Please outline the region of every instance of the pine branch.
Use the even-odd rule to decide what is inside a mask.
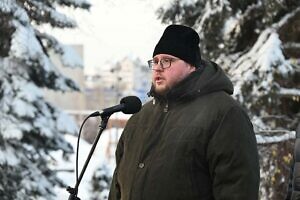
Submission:
[[[300,89],[294,88],[285,88],[281,87],[278,93],[279,95],[287,97],[300,97]]]
[[[258,131],[256,134],[256,139],[258,144],[264,144],[279,143],[284,141],[291,140],[295,139],[296,133],[295,131],[279,130],[264,130],[262,131]],[[272,134],[284,133],[281,135],[270,136],[260,135],[266,133],[274,133]]]
[[[299,49],[300,49],[300,43],[296,42],[288,42],[286,43],[285,43],[282,45],[284,49],[294,48]]]
[[[74,169],[55,169],[51,171],[55,172],[63,172],[74,173]]]
[[[300,12],[300,7],[299,7],[294,10],[287,13],[279,22],[272,25],[272,29],[273,27],[274,29],[278,30],[282,27],[287,23],[288,23],[288,21]]]
[[[62,49],[61,44],[56,38],[46,33],[41,33],[40,31],[36,30],[35,31],[36,35],[41,39],[43,45],[47,50],[48,51],[49,49],[53,49],[55,53],[60,54],[64,53],[63,52]]]
[[[91,5],[90,3],[84,0],[76,0],[78,1],[74,0],[53,0],[57,3],[61,5],[64,5],[70,7],[78,8],[87,9],[87,10],[90,9]]]
[[[67,28],[73,28],[77,26],[76,22],[65,15],[61,13],[57,12],[56,8],[49,5],[45,5],[45,4],[39,1],[33,0],[18,0],[22,2],[21,4],[28,14],[31,19],[32,20],[38,24],[49,23],[52,27]]]

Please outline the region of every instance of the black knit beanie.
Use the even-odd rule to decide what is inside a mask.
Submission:
[[[153,57],[158,54],[167,54],[175,56],[196,67],[200,67],[201,60],[201,56],[199,46],[199,36],[195,30],[189,27],[181,25],[169,25],[165,30],[162,36],[159,41],[155,47],[153,54]]]

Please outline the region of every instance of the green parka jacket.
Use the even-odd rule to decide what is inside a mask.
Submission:
[[[233,85],[221,69],[215,63],[206,62],[204,70],[199,69],[192,73],[184,80],[171,90],[165,98],[158,97],[154,95],[154,99],[143,106],[140,112],[130,118],[118,143],[116,154],[116,166],[109,196],[109,200],[242,200],[258,200],[259,168],[257,147],[252,125],[247,115],[230,95],[233,91]]]

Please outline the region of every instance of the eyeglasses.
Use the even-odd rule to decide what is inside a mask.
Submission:
[[[153,59],[152,59],[148,61],[148,65],[149,69],[150,69],[154,70],[157,65],[160,65],[161,69],[165,69],[170,67],[172,62],[176,61],[177,60],[181,60],[177,58],[162,58],[161,60]]]

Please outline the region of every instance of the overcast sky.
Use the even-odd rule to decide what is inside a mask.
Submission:
[[[145,62],[150,59],[155,45],[160,37],[166,25],[162,25],[155,12],[161,4],[165,4],[171,0],[88,0],[92,5],[90,12],[74,11],[67,15],[76,20],[79,26],[77,30],[70,31],[66,29],[64,30],[51,31],[61,42],[69,44],[83,44],[85,49],[84,56],[84,62],[87,69],[84,70],[87,72],[92,70],[89,69],[102,67],[107,60],[116,61],[128,55],[134,58],[139,57]]]

